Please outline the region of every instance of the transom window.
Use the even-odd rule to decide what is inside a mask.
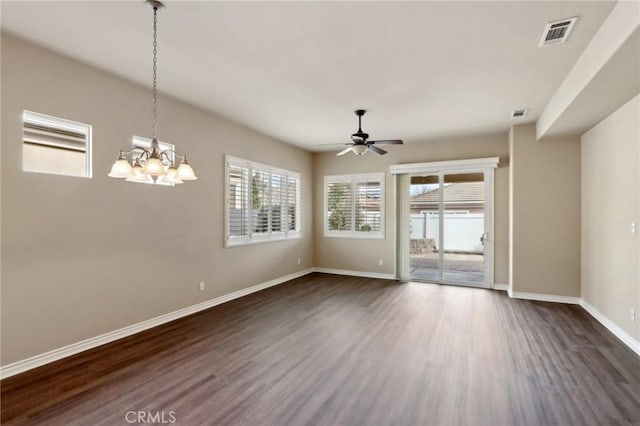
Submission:
[[[324,187],[325,221],[324,231],[325,237],[368,238],[384,239],[384,173],[375,173],[371,174],[343,175],[325,176]]]
[[[29,111],[23,111],[23,144],[22,167],[24,171],[91,178],[91,126],[86,124]]]
[[[296,238],[300,238],[300,177],[298,173],[226,155],[226,215],[226,234],[225,243],[227,247],[237,245],[268,241]]]

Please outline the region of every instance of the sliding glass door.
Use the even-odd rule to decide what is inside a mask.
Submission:
[[[487,229],[487,218],[485,206],[485,185],[483,173],[463,173],[459,174],[444,174],[443,179],[441,227],[442,231],[441,248],[442,264],[442,281],[447,282],[472,283],[481,284],[485,282],[485,265],[484,244],[488,234]]]
[[[492,255],[491,232],[492,220],[491,203],[493,169],[480,170],[440,171],[434,173],[415,173],[410,175],[407,201],[409,218],[408,259],[408,276],[409,280],[484,287],[490,287],[492,283]]]
[[[434,282],[442,280],[442,270],[438,248],[440,244],[440,207],[439,197],[440,187],[438,174],[431,175],[415,175],[410,177],[410,193],[409,200],[410,222],[409,231],[410,235],[409,242],[409,254],[410,258],[409,271],[409,279]]]

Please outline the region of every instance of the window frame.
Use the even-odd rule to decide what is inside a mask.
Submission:
[[[46,126],[80,132],[84,132],[86,136],[85,145],[85,171],[84,175],[79,175],[38,170],[24,170],[24,157],[22,160],[21,170],[26,173],[35,173],[91,179],[92,177],[92,125],[73,120],[53,116],[29,110],[23,110],[22,115],[22,146],[24,150],[25,123],[28,121]],[[42,146],[50,146],[44,144]]]
[[[224,187],[224,247],[227,248],[267,242],[291,240],[302,238],[301,213],[302,208],[301,193],[301,187],[302,181],[300,173],[252,161],[229,155],[225,155],[225,162],[223,183]],[[289,182],[291,178],[296,180],[295,201],[295,229],[288,230],[288,220],[283,223],[281,218],[280,226],[284,231],[273,231],[271,202],[272,174],[283,176],[287,189],[284,194],[288,197]],[[232,167],[247,169],[246,189],[247,207],[245,216],[246,224],[246,235],[231,235],[230,228],[230,204],[231,190],[230,171]],[[269,206],[267,232],[254,233],[252,228],[251,205],[251,190],[253,183],[253,171],[269,174]],[[240,185],[244,185],[241,180]]]
[[[385,182],[386,174],[383,172],[369,173],[343,175],[325,175],[323,185],[323,229],[325,238],[371,239],[376,239],[385,240]],[[328,193],[328,187],[330,183],[349,183],[351,188],[352,195],[351,196],[352,203],[351,210],[352,217],[355,217],[356,203],[355,190],[357,183],[376,181],[380,183],[380,231],[360,231],[355,229],[356,221],[352,219],[351,224],[352,230],[344,231],[329,230]]]

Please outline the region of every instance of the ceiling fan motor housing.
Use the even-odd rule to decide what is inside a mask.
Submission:
[[[355,143],[365,143],[369,136],[367,133],[361,132],[357,132],[351,135],[351,137],[352,141]]]

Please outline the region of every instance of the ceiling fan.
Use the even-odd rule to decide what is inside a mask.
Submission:
[[[387,144],[403,144],[403,141],[398,139],[390,140],[380,140],[372,141],[368,140],[369,135],[361,130],[361,121],[362,117],[366,112],[367,110],[359,109],[354,111],[358,118],[358,129],[355,133],[351,135],[352,142],[343,144],[323,144],[324,146],[333,145],[348,145],[348,148],[345,149],[337,154],[338,157],[351,151],[357,155],[362,155],[369,151],[375,152],[380,155],[384,155],[388,152],[373,145],[376,144],[380,145]]]

